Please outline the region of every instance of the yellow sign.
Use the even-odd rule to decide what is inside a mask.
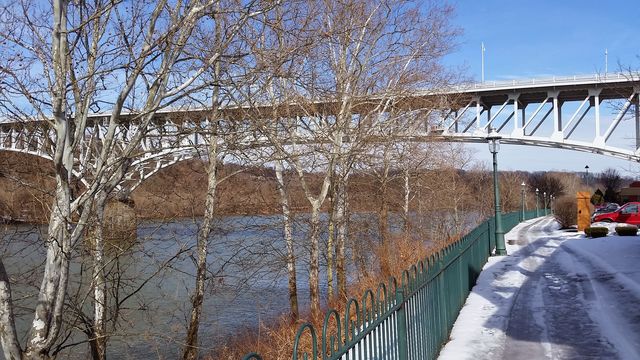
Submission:
[[[577,221],[578,231],[584,231],[584,229],[590,226],[591,209],[591,205],[590,201],[591,195],[589,192],[577,192],[576,199],[577,197]]]

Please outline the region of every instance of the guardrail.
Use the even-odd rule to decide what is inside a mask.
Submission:
[[[353,298],[348,300],[343,317],[333,308],[326,312],[324,324],[320,335],[309,322],[300,326],[296,335],[292,359],[318,360],[359,359],[390,359],[409,360],[435,359],[448,337],[459,312],[489,256],[495,247],[494,217],[483,222],[455,243],[404,271],[400,283],[391,277],[388,284],[381,283],[375,291],[367,290],[359,301]],[[522,217],[521,212],[503,214],[503,228],[507,232],[517,225]],[[263,360],[258,353],[245,354],[244,360]],[[536,210],[525,212],[525,220],[536,217]]]
[[[476,90],[485,89],[490,90],[496,88],[528,86],[559,85],[566,85],[590,83],[597,82],[599,83],[633,81],[638,81],[640,78],[637,73],[622,73],[617,72],[613,73],[564,76],[556,76],[544,78],[518,79],[494,81],[488,81],[477,83],[472,83],[456,87],[457,90]]]

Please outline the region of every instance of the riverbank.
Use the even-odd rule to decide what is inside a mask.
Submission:
[[[168,220],[203,216],[207,179],[204,161],[195,159],[182,162],[161,171],[141,184],[130,196],[137,219]],[[0,217],[9,221],[17,221],[37,224],[46,223],[49,215],[54,185],[54,173],[50,163],[46,160],[18,153],[2,152],[0,156]],[[273,215],[281,213],[274,170],[264,167],[241,167],[231,164],[219,166],[219,178],[224,179],[217,188],[217,215]],[[374,178],[363,174],[356,174],[351,177],[348,190],[350,195],[350,209],[355,212],[368,212],[381,207],[379,188]],[[310,213],[310,207],[295,173],[286,173],[284,178],[289,190],[291,211],[295,213]],[[402,206],[402,183],[400,178],[392,178],[389,182],[387,192],[389,211],[399,211]],[[318,176],[308,175],[310,187],[315,190],[321,186],[322,178]],[[324,210],[329,206],[326,201]]]

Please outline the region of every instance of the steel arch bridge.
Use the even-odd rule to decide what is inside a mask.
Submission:
[[[640,161],[640,80],[637,75],[616,73],[605,75],[560,77],[502,82],[488,82],[460,88],[445,95],[456,97],[452,107],[441,109],[437,127],[429,129],[431,134],[443,141],[484,142],[490,128],[496,129],[502,137],[502,143],[547,147],[574,150],[605,155],[637,162]],[[635,132],[624,134],[633,141],[633,145],[624,148],[612,136],[624,119],[633,119]],[[606,100],[618,101],[615,107],[616,115],[606,122],[601,103]],[[582,124],[582,130],[592,135],[586,139],[575,136],[576,130]],[[541,127],[546,124],[551,125],[551,131],[543,134]],[[570,104],[576,109],[568,112],[562,108]],[[629,114],[633,107],[633,117]]]
[[[437,141],[483,143],[490,129],[498,130],[503,143],[566,149],[595,153],[640,162],[640,77],[636,74],[615,74],[477,83],[439,91],[417,91],[397,99],[404,110],[421,111],[420,120],[408,123],[406,128],[395,134],[393,141]],[[195,157],[205,152],[208,124],[207,115],[211,109],[160,111],[140,144],[139,155],[132,164],[133,170],[127,177],[125,186],[129,192],[163,168]],[[54,134],[45,121],[11,122],[0,122],[0,151],[11,151],[28,154],[51,160]],[[98,147],[107,130],[108,115],[96,114],[90,117],[91,126],[87,127],[85,142],[79,152],[80,159],[90,155]],[[222,109],[222,117],[238,118],[255,116],[268,117],[273,107],[263,106],[256,108],[231,107]],[[629,147],[621,147],[612,136],[624,119],[632,119],[635,125],[632,134],[626,131],[624,135],[634,141]],[[134,122],[125,123],[119,129],[119,140],[124,146],[137,128]],[[614,100],[618,105],[614,119],[606,118],[601,109],[604,100]],[[332,102],[317,102],[312,104],[315,112],[330,113],[337,107]],[[252,146],[265,146],[265,140],[248,133],[242,142]],[[309,116],[310,110],[287,107],[289,116],[296,117]],[[381,132],[378,138],[383,142],[386,135]],[[581,136],[576,136],[579,125]],[[78,171],[77,175],[82,181],[82,174]],[[633,107],[633,115],[628,114]]]

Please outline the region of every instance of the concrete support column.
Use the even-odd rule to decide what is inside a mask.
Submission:
[[[481,115],[482,111],[481,104],[481,98],[479,97],[474,97],[473,100],[476,104],[476,126],[477,130],[480,130],[481,128]]]
[[[594,144],[598,146],[604,146],[605,142],[601,130],[600,105],[600,100],[599,95],[600,91],[597,91],[594,95],[594,100],[595,122],[595,135]]]
[[[527,122],[526,112],[526,108],[527,104],[525,103],[523,103],[521,109],[521,119],[522,135],[525,136],[525,126]]]
[[[454,114],[454,132],[457,133],[458,133],[459,129],[458,116],[459,112],[457,109]]]
[[[510,94],[509,96],[509,100],[513,101],[513,121],[514,125],[513,132],[513,136],[519,137],[523,136],[523,126],[520,120],[519,107],[518,99],[520,94],[516,93],[517,94]]]
[[[548,92],[548,97],[552,98],[553,110],[553,119],[554,123],[553,128],[553,132],[551,138],[555,140],[559,140],[563,139],[562,126],[562,121],[561,116],[562,114],[561,109],[562,103],[559,99],[559,91],[552,91]]]

